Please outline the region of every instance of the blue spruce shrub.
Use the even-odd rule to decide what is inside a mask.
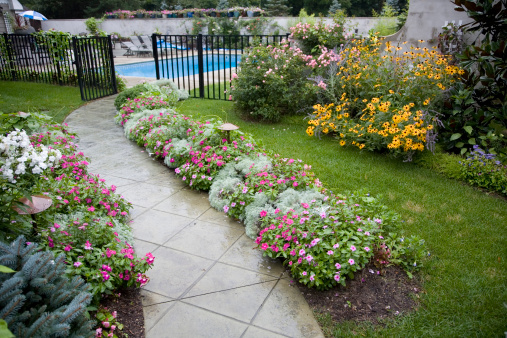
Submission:
[[[13,274],[5,273],[0,273],[0,319],[5,320],[10,331],[17,337],[94,337],[94,322],[87,319],[87,312],[86,308],[92,299],[92,295],[88,291],[88,286],[81,277],[76,276],[70,281],[65,275],[66,266],[63,254],[55,258],[52,252],[46,251],[37,252],[35,244],[27,244],[24,236],[19,236],[11,245],[0,242],[0,264],[8,267],[18,272]]]

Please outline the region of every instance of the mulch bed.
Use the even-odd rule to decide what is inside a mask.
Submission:
[[[114,332],[120,337],[137,338],[145,338],[144,318],[143,309],[140,292],[140,288],[128,288],[119,291],[116,295],[107,296],[101,301],[101,305],[107,308],[110,312],[117,311],[117,321],[124,325],[123,330]],[[116,296],[119,292],[120,296]]]
[[[362,270],[356,273],[353,280],[348,279],[346,287],[338,286],[326,291],[317,291],[296,283],[309,305],[314,311],[325,314],[329,313],[333,320],[338,322],[351,320],[358,321],[369,321],[376,324],[381,319],[399,315],[410,311],[416,308],[418,295],[421,291],[416,281],[408,278],[407,274],[399,267],[393,266],[384,269],[382,274],[377,274],[377,268],[372,264],[367,266]]]

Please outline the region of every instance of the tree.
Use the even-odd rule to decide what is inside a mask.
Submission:
[[[286,5],[287,1],[285,0],[267,0],[265,5],[265,9],[269,16],[286,16],[289,14],[290,8]]]
[[[341,4],[337,1],[339,0],[333,0],[333,1],[330,8],[329,7],[329,11],[328,11],[330,15],[334,15],[337,10],[341,10]]]
[[[227,8],[229,8],[229,4],[228,0],[219,0],[219,1],[216,8],[219,10],[229,9]]]

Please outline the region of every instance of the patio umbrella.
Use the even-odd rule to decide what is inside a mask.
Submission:
[[[26,11],[19,14],[17,15],[24,17],[35,20],[39,20],[43,21],[48,20],[44,15],[38,12],[32,10],[30,11]]]

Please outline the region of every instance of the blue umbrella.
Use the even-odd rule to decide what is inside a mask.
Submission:
[[[33,11],[26,11],[19,14],[17,15],[24,17],[35,20],[39,20],[43,21],[48,20],[44,15],[38,12],[31,10]]]

